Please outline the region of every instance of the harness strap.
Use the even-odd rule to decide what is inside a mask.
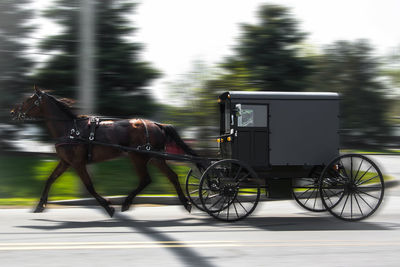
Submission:
[[[142,119],[140,119],[142,122],[144,126],[145,130],[146,137],[146,141],[145,145],[141,146],[138,146],[139,149],[142,149],[144,146],[144,149],[149,150],[147,151],[151,150],[152,147],[151,146],[149,135],[148,129],[146,124],[144,120]]]
[[[88,162],[90,162],[92,161],[92,157],[93,141],[95,140],[95,136],[96,128],[98,127],[100,119],[96,117],[90,117],[89,122],[89,129],[88,148]]]

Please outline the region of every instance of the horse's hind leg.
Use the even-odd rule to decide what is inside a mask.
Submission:
[[[126,198],[124,202],[121,207],[121,211],[125,211],[128,210],[134,198],[138,194],[148,185],[151,183],[151,178],[149,174],[146,166],[149,160],[149,158],[145,156],[140,156],[136,154],[132,153],[129,156],[134,165],[139,178],[139,184],[136,189],[131,192]]]
[[[48,198],[48,194],[51,186],[57,178],[63,174],[68,168],[69,164],[62,160],[61,160],[51,174],[46,182],[45,186],[42,193],[40,200],[37,206],[34,211],[36,213],[41,212],[44,210],[47,203]]]
[[[152,162],[155,166],[157,166],[162,173],[166,175],[175,188],[176,191],[181,202],[184,206],[190,213],[192,205],[191,204],[184,194],[180,185],[177,174],[167,165],[164,159],[153,159]]]
[[[111,217],[113,216],[114,212],[114,208],[109,206],[109,202],[98,194],[95,190],[92,182],[85,165],[80,165],[78,166],[74,166],[77,173],[81,179],[89,193],[95,198],[98,202],[106,211],[109,215]]]

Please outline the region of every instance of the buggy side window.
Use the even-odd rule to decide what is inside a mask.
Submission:
[[[267,127],[267,118],[268,120],[267,113],[267,106],[265,105],[246,105],[242,104],[241,107],[241,111],[238,117],[238,127]]]

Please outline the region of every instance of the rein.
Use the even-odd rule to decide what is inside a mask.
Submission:
[[[145,133],[145,144],[139,145],[135,148],[131,148],[95,141],[96,128],[100,125],[100,120],[105,120],[120,121],[125,119],[93,116],[77,117],[75,114],[69,113],[70,118],[61,118],[42,116],[42,119],[34,119],[35,121],[67,121],[72,122],[72,126],[65,136],[58,138],[57,139],[56,147],[65,145],[84,144],[88,146],[88,162],[92,162],[92,153],[93,145],[99,145],[117,148],[126,151],[145,151],[150,154],[156,153],[152,149],[150,141],[149,131],[146,122],[142,119],[140,119],[144,127]],[[18,112],[14,119],[22,120],[23,121],[27,119],[33,119],[30,115],[28,115],[31,110],[35,108],[40,108],[43,101],[43,96],[48,94],[44,92],[38,92],[36,91],[32,97],[32,98],[36,96],[36,100],[30,103],[27,109],[23,112],[22,111],[23,104],[18,108]],[[77,123],[79,121],[86,121],[87,119],[89,123],[89,134],[87,137],[83,137]],[[54,97],[49,96],[51,100]]]

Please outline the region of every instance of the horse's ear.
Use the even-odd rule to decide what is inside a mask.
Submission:
[[[34,84],[34,89],[35,93],[40,94],[42,93],[40,89],[35,85]]]

